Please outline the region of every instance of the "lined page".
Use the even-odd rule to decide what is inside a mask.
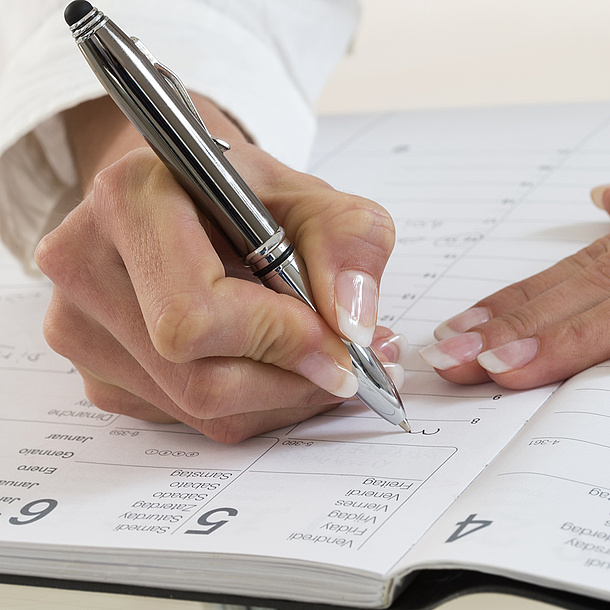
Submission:
[[[461,566],[514,577],[539,584],[580,592],[610,600],[610,474],[607,467],[610,462],[610,411],[608,404],[610,364],[603,363],[568,380],[532,419],[509,446],[442,517],[421,541],[409,563],[417,559],[422,566],[449,567]]]

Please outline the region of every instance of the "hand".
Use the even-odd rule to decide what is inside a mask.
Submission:
[[[493,380],[505,387],[513,389],[527,389],[563,380],[610,357],[610,335],[607,328],[610,315],[610,235],[606,236],[539,274],[510,286],[478,302],[474,306],[440,325],[434,333],[440,342],[422,349],[419,354],[445,379],[462,384],[473,384]],[[606,186],[592,190],[592,197],[599,206],[610,212],[610,191]]]
[[[387,329],[375,328],[378,283],[394,241],[393,224],[387,213],[371,201],[340,193],[318,179],[290,170],[251,144],[231,121],[211,103],[201,98],[196,100],[211,132],[233,144],[229,158],[292,239],[307,265],[319,314],[296,299],[275,293],[253,281],[252,275],[205,224],[186,194],[108,99],[86,104],[65,117],[87,196],[37,247],[36,263],[54,283],[53,298],[45,320],[45,336],[51,347],[71,360],[83,376],[88,398],[101,409],[156,421],[180,420],[218,441],[229,442],[298,421],[329,408],[358,390],[348,353],[339,335],[367,344],[374,338],[383,358],[398,358],[401,341]]]

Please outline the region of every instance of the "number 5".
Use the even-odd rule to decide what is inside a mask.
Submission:
[[[209,535],[228,522],[227,519],[216,521],[209,520],[209,517],[217,513],[226,513],[228,517],[235,517],[239,512],[233,508],[218,508],[208,511],[200,516],[197,521],[198,525],[207,527],[207,529],[197,530],[186,530],[185,534],[194,534]]]

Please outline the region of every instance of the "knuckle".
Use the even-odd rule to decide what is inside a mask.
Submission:
[[[537,277],[533,277],[526,281],[520,281],[505,288],[503,293],[510,301],[520,303],[526,303],[532,300],[536,295],[540,293],[542,280]]]
[[[73,335],[70,331],[72,326],[69,320],[64,308],[59,305],[55,296],[51,302],[43,321],[42,330],[45,340],[51,349],[57,353],[69,359],[74,356],[74,342]]]
[[[223,444],[237,444],[252,435],[248,431],[249,416],[245,413],[238,413],[230,416],[207,420],[202,423],[202,432],[210,439]]]
[[[576,260],[583,268],[599,259],[610,254],[610,234],[596,240],[578,252],[575,257]]]
[[[200,297],[191,293],[183,293],[163,297],[161,302],[153,303],[151,307],[153,318],[151,334],[151,339],[157,352],[167,360],[177,363],[188,362],[197,346],[205,343],[206,338],[213,337],[214,327],[211,317],[207,314]],[[202,353],[196,356],[201,357]]]
[[[597,258],[589,265],[585,271],[587,279],[588,279],[596,286],[606,289],[610,286],[610,256],[606,253],[605,253]]]
[[[235,407],[236,402],[241,393],[240,375],[236,374],[234,368],[229,361],[219,358],[212,362],[208,361],[204,367],[196,366],[191,366],[186,378],[181,384],[181,388],[176,401],[180,408],[190,415],[203,420],[210,420],[221,418],[231,412]]]
[[[154,189],[159,176],[163,174],[161,167],[163,167],[151,150],[146,148],[140,148],[128,152],[119,160],[100,171],[94,178],[92,189],[93,199],[99,207],[101,212],[107,215],[124,213],[125,209],[124,202],[126,192],[141,192],[148,184],[150,190]]]
[[[41,239],[36,248],[34,254],[34,259],[37,266],[46,276],[52,278],[54,266],[54,254],[57,252],[56,243],[53,232],[46,235]]]
[[[81,272],[81,266],[77,263],[82,259],[78,249],[70,238],[70,231],[67,226],[62,225],[45,236],[39,243],[35,251],[35,261],[39,269],[56,284],[69,288],[78,280]]]
[[[124,174],[122,170],[124,163],[122,159],[114,164],[101,170],[94,178],[92,189],[92,198],[100,208],[105,209],[107,214],[113,213],[119,199],[118,195],[121,190],[124,179]]]
[[[502,314],[493,320],[494,324],[500,324],[502,337],[504,341],[530,336],[536,328],[536,314],[526,309],[517,309],[507,313]]]
[[[328,193],[332,188],[327,186],[320,198],[321,203],[314,207],[315,213],[311,212],[313,205],[295,206],[293,213],[305,216],[303,210],[307,210],[307,215],[296,223],[295,243],[307,243],[306,235],[311,235],[332,232],[333,240],[336,244],[338,239],[349,246],[341,253],[346,257],[386,262],[395,244],[395,225],[390,215],[384,208],[372,201],[353,195],[332,190],[332,197]]]
[[[393,249],[395,241],[395,227],[392,218],[384,208],[373,202],[363,198],[342,194],[342,200],[341,205],[331,207],[328,211],[334,226],[342,227],[349,233],[350,239],[358,240],[366,247],[368,252],[375,251],[382,257],[386,258]]]
[[[568,319],[564,331],[564,335],[567,335],[562,342],[563,345],[572,346],[575,351],[578,347],[594,345],[598,336],[592,326],[586,322],[586,320],[579,316],[575,316]]]
[[[282,354],[292,351],[290,343],[295,340],[297,333],[293,332],[287,332],[286,318],[277,316],[270,316],[266,318],[263,316],[258,316],[256,323],[252,325],[248,343],[244,350],[244,356],[253,360],[268,363],[277,363],[283,359]]]
[[[90,281],[91,275],[91,267],[95,264],[93,251],[100,249],[100,230],[90,199],[85,199],[64,219],[60,225],[42,238],[36,248],[34,255],[35,261],[39,269],[55,284],[60,286],[68,291],[74,290]]]
[[[293,370],[297,362],[301,361],[303,354],[319,348],[321,339],[321,329],[315,325],[320,322],[313,312],[293,298],[285,295],[280,297],[286,304],[277,309],[282,315],[265,315],[264,311],[251,312],[249,330],[243,340],[241,355],[251,360],[274,365],[287,370]]]

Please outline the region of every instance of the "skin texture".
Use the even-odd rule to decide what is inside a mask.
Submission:
[[[505,387],[513,389],[526,389],[563,380],[591,366],[610,358],[610,345],[608,341],[608,321],[610,317],[610,235],[606,235],[582,250],[540,273],[510,286],[476,303],[477,315],[487,312],[488,321],[461,330],[466,331],[436,345],[460,363],[437,372],[446,379],[461,384],[473,384],[493,380]],[[610,212],[610,193],[603,199],[605,209]],[[472,350],[477,341],[480,348]]]
[[[259,285],[198,214],[192,202],[111,101],[105,98],[86,103],[66,113],[66,123],[83,188],[83,199],[55,230],[42,239],[35,254],[38,266],[54,282],[54,292],[44,325],[45,338],[53,349],[70,359],[82,374],[88,399],[104,410],[156,421],[182,421],[218,441],[232,443],[258,433],[299,421],[330,408],[352,393],[351,360],[341,340],[335,297],[338,278],[362,273],[376,298],[379,281],[394,243],[394,226],[388,214],[374,202],[338,192],[316,178],[289,169],[253,145],[235,123],[206,98],[195,97],[195,102],[211,133],[232,144],[227,156],[289,235],[308,266],[319,315],[292,297],[277,294]],[[373,345],[381,345],[393,334],[388,329],[376,328]]]

